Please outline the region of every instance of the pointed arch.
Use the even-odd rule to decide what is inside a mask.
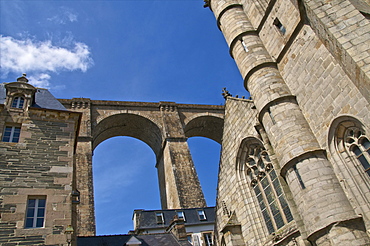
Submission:
[[[255,203],[258,204],[259,209],[267,230],[270,235],[290,222],[294,220],[287,202],[276,173],[268,154],[261,141],[252,137],[248,137],[242,141],[239,149],[236,166],[238,177],[245,188],[251,190],[250,194],[253,194]]]
[[[332,164],[345,192],[357,213],[363,215],[363,217],[368,230],[370,227],[370,191],[370,169],[370,156],[369,129],[359,120],[352,116],[346,116],[348,115],[338,117],[332,121],[329,129],[328,136],[329,155],[332,160]]]
[[[350,172],[356,176],[354,172],[362,177],[359,182],[370,182],[370,148],[369,135],[365,126],[357,119],[351,116],[342,116],[335,119],[332,123],[329,129],[328,142],[330,153],[336,160],[341,162],[338,166],[342,172]]]

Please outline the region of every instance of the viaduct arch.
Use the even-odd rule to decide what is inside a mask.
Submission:
[[[93,194],[92,169],[92,157],[94,149],[103,141],[115,136],[128,136],[136,138],[146,143],[155,153],[161,200],[162,209],[171,209],[205,207],[206,204],[194,166],[187,142],[188,137],[200,136],[209,138],[221,144],[223,126],[224,106],[208,105],[177,104],[173,102],[161,102],[157,103],[91,100],[86,98],[60,99],[60,101],[67,109],[82,113],[79,135],[77,142],[75,168],[75,185],[80,193],[80,203],[77,207],[78,225],[78,234],[82,236],[95,235],[94,199]]]

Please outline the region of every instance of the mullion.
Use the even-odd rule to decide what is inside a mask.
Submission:
[[[269,215],[271,224],[273,225],[274,229],[274,231],[277,230],[277,226],[274,217],[274,215],[271,209],[271,205],[267,197],[266,191],[266,187],[267,188],[270,186],[269,181],[266,174],[266,176],[262,178],[260,182],[259,182],[262,187],[262,192],[261,193],[265,201],[267,202],[266,211]],[[273,203],[274,199],[272,202]],[[266,183],[267,181],[267,185]]]
[[[37,223],[37,219],[38,207],[39,199],[36,199],[35,202],[34,212],[33,219],[33,226],[31,227],[36,227]]]
[[[44,199],[29,199],[28,204],[26,220],[26,228],[38,228],[43,227],[45,215],[45,204],[43,206],[41,202],[45,203]],[[40,224],[37,223],[40,221]]]

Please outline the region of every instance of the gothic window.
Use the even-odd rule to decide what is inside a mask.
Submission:
[[[293,220],[293,218],[279,182],[277,175],[266,151],[260,144],[253,144],[245,147],[243,150],[244,153],[240,161],[239,170],[241,176],[253,190],[255,196],[257,200],[269,234],[270,234],[282,227],[286,224]]]
[[[27,206],[26,219],[25,228],[39,228],[44,226],[45,209],[46,205],[46,199],[47,198],[44,197],[40,198],[29,198],[28,201]]]
[[[355,127],[352,127],[347,129],[345,136],[346,137],[345,141],[345,145],[347,150],[350,154],[351,155],[357,159],[357,160],[362,166],[365,173],[370,176],[370,143],[368,139],[365,135],[364,132],[359,129]]]
[[[21,127],[11,126],[6,126],[4,131],[3,134],[2,141],[5,142],[12,142],[17,143],[19,140],[20,135]]]
[[[24,104],[24,100],[25,101],[23,97],[19,96],[15,97],[14,98],[11,105],[12,108],[23,108]]]
[[[365,126],[361,121],[354,117],[346,115],[344,115],[333,120],[329,129],[328,136],[328,145],[332,164],[340,182],[357,214],[362,214],[366,217],[368,217],[368,206],[364,206],[364,204],[369,204],[370,196],[370,169],[370,152],[369,150],[370,146],[369,142],[370,138]]]

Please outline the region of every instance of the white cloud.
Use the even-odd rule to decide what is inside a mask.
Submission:
[[[70,12],[66,13],[68,18],[70,22],[74,22],[77,21],[77,15]]]
[[[54,72],[80,70],[84,72],[93,65],[93,61],[90,56],[91,54],[87,45],[83,43],[75,42],[73,48],[69,49],[51,45],[51,41],[35,41],[29,38],[23,40],[19,40],[6,36],[0,36],[0,47],[1,61],[0,59],[1,70],[5,76],[10,72],[21,73],[35,73],[34,80],[41,85],[47,85],[50,77],[46,72]]]
[[[50,81],[51,76],[48,74],[43,73],[39,74],[35,74],[31,76],[28,78],[30,83],[34,86],[37,87],[45,88],[49,88],[50,86],[49,79]]]
[[[78,15],[76,14],[71,10],[64,7],[63,7],[61,8],[60,9],[60,13],[50,18],[47,18],[47,20],[58,24],[67,24],[65,23],[70,22],[72,23],[77,21],[78,19]]]

